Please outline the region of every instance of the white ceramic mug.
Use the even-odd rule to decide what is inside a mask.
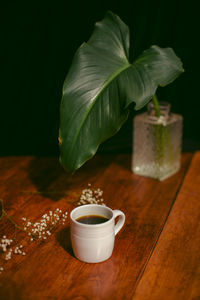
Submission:
[[[119,210],[113,210],[106,206],[99,205],[95,204],[86,205],[80,206],[72,210],[70,217],[70,229],[72,245],[73,250],[76,257],[80,260],[89,263],[96,263],[101,262],[108,259],[112,254],[114,246],[115,236],[120,230],[124,224],[125,220],[125,214]],[[95,215],[102,216],[109,219],[105,222],[100,224],[83,224],[77,221],[78,218],[90,215]],[[120,217],[116,224],[115,223],[115,217]]]

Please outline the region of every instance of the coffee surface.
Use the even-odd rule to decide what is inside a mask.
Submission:
[[[91,224],[91,225],[104,223],[109,220],[109,219],[103,216],[97,215],[85,215],[87,216],[82,216],[76,219],[76,221],[80,222],[78,223],[87,224]]]

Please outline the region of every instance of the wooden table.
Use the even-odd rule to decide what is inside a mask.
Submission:
[[[149,300],[154,299],[195,300],[200,299],[200,165],[200,151],[194,154],[185,152],[182,156],[182,168],[178,173],[162,182],[134,175],[130,170],[131,158],[130,154],[116,155],[98,155],[90,161],[73,176],[66,173],[59,164],[58,159],[49,157],[44,158],[30,157],[8,157],[0,158],[0,198],[4,200],[5,210],[19,225],[22,217],[29,217],[34,221],[38,221],[45,212],[59,208],[69,212],[77,205],[77,201],[82,189],[86,188],[89,182],[93,187],[102,189],[105,203],[113,209],[120,209],[126,214],[126,224],[117,236],[112,257],[103,263],[95,264],[87,264],[79,261],[74,257],[71,247],[69,235],[69,217],[64,227],[60,226],[54,232],[46,241],[39,241],[27,243],[25,248],[26,256],[15,255],[9,260],[0,259],[0,264],[4,269],[0,276],[0,299],[21,299],[25,300],[56,299],[120,299]],[[1,235],[11,236],[13,232],[13,225],[4,218],[1,222]],[[20,245],[24,243],[25,233],[17,232],[17,239]]]

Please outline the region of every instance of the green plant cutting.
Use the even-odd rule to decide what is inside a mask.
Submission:
[[[183,71],[182,63],[171,48],[161,48],[155,45],[146,50],[131,63],[129,60],[129,27],[115,14],[108,11],[102,21],[96,23],[94,30],[88,42],[84,42],[76,52],[63,86],[63,91],[60,110],[60,126],[59,133],[60,155],[60,161],[64,168],[68,170],[72,173],[79,168],[88,160],[94,156],[100,144],[117,133],[128,117],[131,103],[135,103],[134,109],[139,110],[144,106],[153,98],[156,111],[156,117],[160,115],[158,102],[155,94],[158,86],[165,86],[175,80]]]

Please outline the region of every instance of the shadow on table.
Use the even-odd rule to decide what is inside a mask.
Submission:
[[[72,202],[76,202],[80,195],[80,191],[86,187],[88,183],[93,183],[100,174],[106,170],[106,169],[114,159],[114,155],[102,155],[104,154],[96,156],[90,160],[73,175],[68,172],[61,166],[57,157],[36,157],[31,160],[27,166],[27,170],[28,176],[33,186],[29,187],[30,191],[24,191],[31,194],[39,194],[44,197],[48,197],[54,201],[57,201],[64,197],[66,198],[68,195]]]
[[[71,256],[75,257],[73,252],[71,243],[70,234],[70,227],[68,226],[67,228],[63,229],[56,233],[56,238],[59,243],[63,248],[66,252],[68,252]]]
[[[12,300],[21,299],[22,287],[21,287],[14,282],[15,281],[11,279],[13,278],[6,277],[2,279],[1,278],[0,287],[0,299],[3,300]]]
[[[63,197],[66,193],[66,187],[63,181],[64,180],[60,180],[61,177],[66,178],[66,173],[60,164],[57,157],[34,157],[29,163],[27,168],[27,172],[30,179],[37,191],[31,190],[33,191],[24,191],[28,193],[39,194],[43,196],[43,197],[47,197],[55,201],[57,201]]]

